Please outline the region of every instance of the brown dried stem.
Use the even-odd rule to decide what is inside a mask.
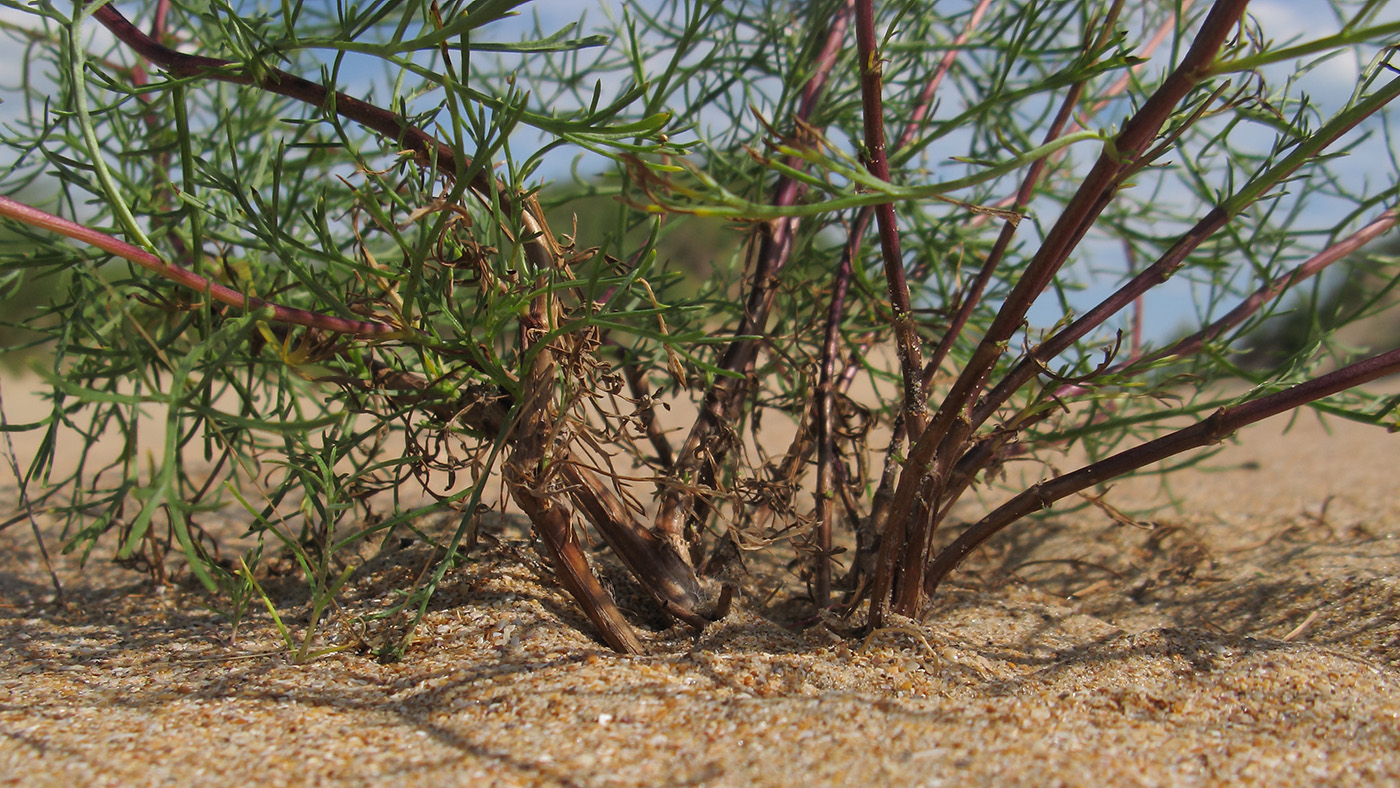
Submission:
[[[743,376],[751,369],[757,356],[758,342],[743,337],[729,344],[718,366],[742,377],[719,377],[706,392],[696,420],[679,452],[671,475],[673,482],[662,492],[653,530],[681,551],[688,540],[687,532],[700,503],[696,496],[697,487],[709,485],[714,467],[727,455],[732,442],[728,425],[735,421],[748,384]],[[778,275],[791,257],[799,224],[797,217],[781,218],[759,229],[750,285],[737,335],[742,337],[763,335],[779,281]],[[812,74],[805,87],[795,122],[801,128],[814,110],[834,64],[849,23],[853,0],[849,0],[835,13]],[[772,203],[782,206],[793,205],[804,190],[799,182],[785,176],[778,179]],[[788,160],[789,167],[801,166],[799,159]]]
[[[413,152],[420,164],[433,166],[445,177],[455,179],[472,167],[470,160],[397,114],[281,70],[271,68],[255,74],[231,61],[182,53],[162,45],[135,27],[110,4],[94,10],[93,16],[141,56],[181,78],[205,78],[237,84],[250,85],[318,107],[326,107]],[[594,519],[594,525],[642,583],[670,613],[693,623],[701,620],[694,610],[700,598],[698,583],[691,569],[673,547],[647,533],[592,473],[567,460],[567,452],[559,451],[554,458],[570,482],[566,489]],[[516,497],[549,546],[561,579],[614,648],[633,650],[636,646],[610,599],[587,570],[571,534],[563,530],[558,502],[529,486]],[[564,258],[533,195],[519,199],[521,221],[526,232],[525,251],[536,270],[554,270]],[[470,183],[471,190],[483,203],[509,205],[510,199],[491,178],[488,168],[481,168]],[[290,309],[282,320],[344,333],[344,329],[318,315],[300,316]],[[535,479],[530,454],[522,454],[515,466],[515,478],[522,483]],[[222,285],[209,285],[208,291],[218,299]],[[528,428],[548,434],[538,423]],[[366,332],[382,331],[376,325]],[[532,418],[543,418],[539,411]]]
[[[844,312],[846,297],[853,271],[852,262],[858,255],[861,236],[858,232],[850,232],[835,276],[825,330],[815,413],[818,461],[816,487],[816,530],[815,539],[817,551],[813,572],[813,601],[818,609],[824,609],[830,601],[832,571],[831,562],[833,544],[832,527],[837,481],[835,465],[837,461],[835,441],[835,365],[839,352],[840,326]]]
[[[568,509],[560,504],[552,490],[555,485],[551,478],[560,460],[553,455],[555,423],[559,415],[552,410],[555,384],[555,347],[536,345],[535,338],[549,335],[558,324],[557,307],[546,287],[544,293],[533,302],[529,314],[521,320],[522,343],[534,353],[530,368],[522,383],[525,398],[514,431],[511,454],[504,464],[503,471],[513,498],[530,519],[536,532],[546,545],[558,579],[576,599],[609,646],[622,653],[641,654],[645,648],[617,608],[611,596],[593,574],[579,544]],[[567,336],[555,340],[565,342]]]

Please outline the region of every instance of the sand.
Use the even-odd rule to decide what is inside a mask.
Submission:
[[[1400,438],[1374,428],[1304,417],[1285,435],[1286,417],[1254,426],[1204,470],[1186,471],[1172,481],[1182,507],[1143,516],[1143,526],[1121,525],[1095,508],[1066,511],[998,539],[950,581],[925,617],[861,639],[840,636],[837,620],[804,628],[781,624],[783,573],[756,571],[736,612],[696,638],[680,627],[644,632],[650,656],[614,656],[592,640],[579,610],[549,581],[531,541],[507,522],[445,584],[404,660],[386,665],[364,645],[390,635],[394,622],[363,622],[364,615],[384,609],[430,558],[421,544],[397,541],[373,558],[320,629],[316,645],[345,649],[298,665],[262,610],[250,607],[235,630],[188,582],[162,586],[109,562],[110,545],[80,571],[74,556],[54,556],[64,595],[57,603],[27,520],[0,531],[0,783],[19,785],[223,785],[248,779],[263,785],[532,785],[629,786],[1397,784],[1400,776]],[[1164,500],[1155,480],[1119,484],[1110,497],[1120,509],[1143,510]],[[304,633],[308,621],[293,578],[268,577],[295,634]]]

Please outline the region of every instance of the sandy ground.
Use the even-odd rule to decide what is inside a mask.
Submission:
[[[261,611],[250,610],[236,631],[189,586],[161,587],[96,555],[80,573],[72,556],[55,556],[64,597],[57,604],[27,520],[0,531],[0,783],[22,785],[220,785],[247,780],[266,785],[994,785],[1397,784],[1400,774],[1400,438],[1377,429],[1305,417],[1283,436],[1284,418],[1258,425],[1210,464],[1221,472],[1187,471],[1172,482],[1183,508],[1153,514],[1151,527],[1120,526],[1095,508],[1069,512],[1005,535],[954,577],[925,619],[859,639],[841,638],[828,627],[788,628],[767,618],[782,598],[765,599],[770,577],[758,576],[736,613],[695,639],[677,628],[647,633],[649,657],[619,658],[594,643],[577,608],[549,582],[531,543],[509,528],[447,580],[406,659],[389,665],[356,647],[296,665]],[[372,560],[323,629],[322,645],[358,643],[385,633],[358,620],[386,606],[430,558],[421,545],[396,541]],[[1114,490],[1113,503],[1129,509],[1161,503],[1161,489],[1141,479]],[[285,596],[294,632],[306,630],[305,606]]]

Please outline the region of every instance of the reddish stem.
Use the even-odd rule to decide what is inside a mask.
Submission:
[[[1232,198],[1214,208],[1172,246],[1163,256],[1089,311],[1033,350],[1008,373],[975,409],[971,420],[974,427],[979,425],[1024,385],[1037,376],[1045,364],[1140,297],[1145,292],[1167,280],[1184,264],[1186,257],[1246,207]],[[1379,110],[1400,93],[1400,79],[1396,79],[1365,99],[1358,112],[1345,123],[1333,127],[1327,135],[1320,134],[1301,143],[1319,153],[1366,118]],[[1307,157],[1296,156],[1269,171],[1270,185],[1282,182],[1304,164]],[[1249,185],[1257,191],[1259,183]]]
[[[413,151],[421,165],[434,164],[439,172],[453,178],[470,168],[471,162],[450,147],[396,114],[349,95],[275,68],[267,68],[256,75],[233,61],[183,53],[165,46],[138,29],[109,3],[95,10],[92,15],[116,37],[143,58],[158,65],[178,78],[205,78],[239,85],[254,85],[269,92],[289,97],[318,108],[327,108]],[[484,167],[471,182],[472,188],[485,198],[498,190]]]
[[[929,569],[925,583],[925,592],[930,595],[968,554],[997,532],[1030,514],[1049,507],[1064,497],[1186,451],[1220,442],[1244,426],[1400,371],[1400,349],[1394,349],[1282,391],[1231,407],[1222,408],[1200,422],[1048,481],[1037,484],[1014,497],[972,526],[941,552]]]
[[[336,333],[375,337],[404,334],[404,330],[390,324],[376,321],[364,321],[332,316],[277,304],[247,295],[178,266],[167,263],[151,253],[111,236],[17,202],[0,195],[0,215],[43,229],[48,230],[114,254],[183,286],[208,295],[216,301],[249,311],[271,309],[271,321],[309,327]]]
[[[909,453],[900,478],[882,540],[869,620],[870,626],[881,627],[887,617],[896,566],[895,557],[903,550],[905,525],[915,505],[916,492],[929,472],[936,453],[957,422],[967,425],[965,410],[973,405],[999,357],[1024,320],[1026,313],[1112,198],[1123,174],[1132,170],[1181,100],[1207,72],[1219,49],[1234,30],[1249,0],[1216,0],[1182,61],[1133,117],[1128,120],[1112,145],[1108,145],[1048,234],[1034,258],[997,313],[988,332],[967,363],[938,412]]]
[[[923,371],[920,389],[926,398],[935,375],[973,314],[1015,234],[1017,224],[1007,220],[969,288],[964,292],[958,309]],[[932,542],[933,533],[939,522],[936,507],[923,505],[914,536],[901,547],[898,562],[901,572],[894,594],[901,609],[917,608],[922,590],[921,577]],[[1084,82],[1078,82],[1070,86],[1044,137],[1046,144],[1057,139],[1071,121],[1084,89]],[[1043,158],[1032,163],[1010,204],[1013,210],[1020,211],[1029,203],[1050,161]],[[1092,52],[1102,47],[1113,29],[1122,3],[1112,5],[1095,41],[1087,47]],[[892,500],[889,491],[894,482],[896,466],[888,462],[877,496],[884,500]],[[936,475],[945,479],[952,456],[947,453]],[[896,441],[902,441],[906,424],[896,424]]]
[[[829,436],[819,439],[818,496],[818,541],[823,557],[816,573],[818,590],[823,587],[823,575],[829,589],[830,563],[830,520],[832,509],[830,498],[831,473],[835,455],[831,414],[835,389],[845,390],[853,382],[857,362],[848,363],[839,378],[833,380],[827,368],[833,371],[837,350],[836,343],[853,261],[858,255],[860,240],[868,229],[873,210],[867,207],[859,210],[849,229],[829,310],[823,351],[822,384],[819,395],[823,399],[818,410],[818,418],[827,420],[818,425],[818,434]],[[951,69],[961,49],[984,16],[991,0],[981,0],[974,9],[963,30],[958,34],[923,88],[891,153],[910,144],[923,128],[939,86]],[[888,498],[896,467],[893,462],[887,462],[872,508],[871,519],[878,519]],[[905,436],[905,413],[900,411],[887,456],[893,457]],[[921,389],[926,393],[928,384],[926,378]],[[818,593],[820,606],[826,598]],[[862,347],[858,355],[864,355],[867,345]]]
[[[1015,233],[1016,223],[1006,222],[974,279],[961,295],[957,310],[924,368],[921,383],[925,399],[935,376],[979,304]],[[872,522],[882,522],[887,516],[899,467],[892,457],[907,435],[906,425],[900,418],[895,425],[889,455],[874,497],[871,515]],[[1040,159],[1032,164],[1016,194],[998,202],[994,207],[1021,210],[1028,204],[1048,164],[1048,159]],[[1083,92],[1083,82],[1071,86],[1043,140],[1048,143],[1062,135],[1067,126],[1074,127],[1073,112]],[[1115,5],[1101,30],[1098,41],[1091,49],[1097,49],[1103,45],[1113,28],[1119,6]],[[900,595],[907,596],[919,593],[917,578],[904,581]],[[1170,26],[1164,26],[1144,51],[1148,55],[1160,42]],[[923,558],[913,558],[906,547],[901,563],[923,565]],[[975,227],[990,218],[990,214],[975,215],[970,225]],[[936,519],[923,533],[922,543],[930,542]],[[921,554],[928,549],[924,543],[918,550]],[[1121,82],[1114,87],[1119,90],[1127,82]]]
[[[1143,358],[1136,365],[1128,359],[1107,369],[1104,374],[1120,374],[1133,375],[1150,370],[1156,363],[1167,358],[1188,356],[1197,353],[1209,342],[1215,340],[1259,311],[1263,306],[1307,279],[1320,273],[1332,264],[1358,251],[1364,246],[1387,232],[1397,224],[1397,209],[1391,209],[1345,239],[1330,246],[1290,271],[1264,284],[1228,313],[1201,330]],[[1016,429],[995,432],[982,439],[959,459],[955,476],[965,484],[975,474],[993,462],[1003,462],[1011,457],[1025,454],[1033,445],[1019,442],[1007,448],[1016,434],[1049,416],[1049,410],[1016,424]],[[1061,386],[1054,393],[1055,398],[1067,398],[1081,394],[1088,390],[1084,384],[1073,383]],[[958,492],[952,490],[947,497],[955,501]]]
[[[1007,222],[973,283],[962,295],[958,311],[925,368],[924,384],[927,388],[979,303],[987,285],[1014,234],[1015,225]],[[1095,114],[1107,104],[1110,98],[1123,92],[1131,82],[1131,74],[1147,66],[1146,58],[1150,58],[1175,26],[1176,15],[1173,11],[1138,53],[1145,61],[1134,67],[1113,83],[1088,110],[1089,115]],[[1072,133],[1082,128],[1073,111],[1083,92],[1084,83],[1076,83],[1071,88],[1044,140],[1047,144],[1065,133]],[[1022,186],[1015,195],[998,201],[991,207],[1021,210],[1027,205],[1034,191],[1033,186],[1039,179],[1048,164],[1048,159],[1040,159],[1033,163]],[[971,224],[975,226],[991,219],[992,213],[982,213],[973,217]],[[1180,12],[1185,13],[1193,0],[1183,0]],[[1104,34],[1110,32],[1111,26],[1105,25]]]
[[[1291,270],[1260,287],[1229,312],[1203,329],[1147,356],[1143,361],[1144,367],[1164,358],[1188,356],[1199,352],[1205,344],[1216,339],[1254,314],[1265,304],[1336,262],[1358,251],[1367,244],[1389,231],[1397,222],[1397,209],[1393,208],[1383,213],[1370,223],[1340,242],[1334,244]]]
[[[899,231],[893,203],[885,203],[875,207],[875,211],[899,360],[903,377],[905,418],[917,429],[922,427],[926,408],[920,385],[922,354],[912,311],[901,251]],[[866,165],[872,175],[886,182],[891,181],[883,118],[882,80],[883,64],[876,40],[873,0],[858,0],[856,7],[856,36],[860,73]]]

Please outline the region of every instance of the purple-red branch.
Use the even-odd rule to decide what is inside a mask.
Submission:
[[[963,438],[971,431],[964,412],[972,406],[1011,338],[1023,323],[1026,312],[1051,281],[1085,233],[1111,201],[1123,174],[1132,170],[1149,147],[1178,104],[1203,77],[1222,46],[1234,30],[1249,0],[1217,0],[1206,16],[1192,44],[1177,67],[1124,125],[1112,145],[1108,145],[1084,180],[994,318],[988,330],[933,419],[908,454],[884,530],[872,599],[870,625],[881,626],[888,613],[898,554],[903,551],[905,527],[937,453],[949,437]]]
[[[1263,306],[1307,279],[1320,273],[1334,263],[1356,252],[1397,225],[1397,209],[1390,209],[1353,234],[1323,250],[1288,272],[1264,284],[1228,313],[1201,330],[1167,347],[1149,354],[1135,364],[1130,358],[1110,367],[1102,374],[1136,374],[1150,370],[1157,361],[1196,354],[1208,342],[1213,341],[1258,312]],[[1017,424],[1017,430],[997,431],[983,438],[959,458],[954,475],[955,483],[965,487],[973,475],[993,461],[1004,462],[1011,457],[1024,454],[1032,448],[1030,444],[1018,442],[1008,447],[1017,432],[1022,432],[1032,424],[1049,416],[1052,411],[1045,411]],[[1089,388],[1083,383],[1066,383],[1053,393],[1058,400],[1084,394]],[[951,491],[950,500],[956,497],[956,491]]]
[[[1167,280],[1183,265],[1187,257],[1207,239],[1227,224],[1244,207],[1232,198],[1215,207],[1161,257],[1092,309],[1034,349],[1009,372],[975,409],[971,422],[975,428],[1024,385],[1036,376],[1048,361],[1063,352],[1111,317],[1134,302],[1144,293]],[[1367,99],[1371,111],[1356,113],[1345,122],[1332,128],[1327,135],[1319,135],[1305,142],[1319,153],[1400,93],[1400,80],[1392,80],[1385,88]],[[1294,156],[1287,164],[1270,170],[1267,187],[1282,182],[1305,163],[1305,158]],[[1260,184],[1252,184],[1245,189],[1257,188]]]
[[[903,262],[896,214],[892,202],[875,206],[875,212],[894,329],[904,388],[903,414],[913,428],[922,429],[926,409],[921,385],[922,353],[913,315]],[[856,36],[860,75],[867,170],[876,178],[889,183],[890,179],[883,106],[883,63],[876,39],[873,0],[856,0]]]
[[[1014,224],[1007,222],[974,281],[963,295],[957,312],[925,367],[924,386],[928,386],[977,306],[994,271],[1009,244],[1016,229]],[[1176,15],[1173,11],[1137,55],[1145,60],[1131,69],[1106,89],[1089,111],[1091,115],[1108,103],[1109,98],[1124,91],[1130,83],[1132,74],[1146,65],[1146,59],[1154,53],[1174,27]],[[1064,101],[1044,140],[1047,144],[1065,133],[1071,133],[1081,128],[1079,120],[1074,117],[1074,109],[1083,92],[1084,83],[1075,83]],[[1048,164],[1048,159],[1039,159],[1031,165],[1023,185],[1014,196],[998,202],[994,207],[1019,210],[1029,203],[1034,187]],[[992,214],[984,213],[973,217],[973,225],[989,220]],[[1180,6],[1183,14],[1191,4],[1192,0],[1184,0]],[[1104,34],[1108,33],[1111,28],[1105,27]]]
[[[858,211],[849,228],[834,280],[825,329],[815,415],[815,430],[817,438],[816,546],[818,553],[814,569],[813,596],[818,608],[828,605],[831,586],[832,525],[838,472],[836,461],[834,412],[836,391],[846,389],[853,380],[856,364],[849,363],[838,378],[835,369],[839,348],[840,327],[844,314],[846,297],[861,241],[869,225],[874,209],[867,207]],[[955,38],[921,91],[915,106],[890,152],[908,145],[923,127],[938,87],[955,62],[960,46],[967,41],[990,5],[990,0],[981,0],[961,33]],[[898,428],[902,435],[903,417]]]
[[[1356,252],[1394,227],[1397,222],[1397,209],[1393,208],[1383,213],[1370,223],[1338,243],[1334,244],[1296,267],[1291,271],[1276,278],[1258,289],[1228,313],[1205,328],[1167,347],[1148,355],[1143,361],[1144,366],[1165,358],[1186,356],[1196,353],[1207,343],[1219,337],[1257,312],[1263,306],[1302,281],[1315,275],[1334,263]]]
[[[92,15],[118,39],[142,57],[180,78],[206,78],[233,84],[250,85],[318,107],[326,108],[410,149],[422,164],[434,163],[439,173],[453,178],[470,168],[471,162],[450,147],[397,114],[351,96],[279,69],[269,68],[257,76],[233,61],[183,53],[165,46],[138,29],[109,3],[95,10]],[[471,187],[485,198],[497,190],[485,168],[472,180]]]
[[[368,337],[380,337],[404,334],[403,330],[388,323],[348,319],[277,304],[245,294],[162,260],[153,254],[111,236],[23,204],[0,195],[0,215],[43,229],[48,230],[114,254],[181,285],[209,296],[219,302],[250,311],[271,308],[271,321],[314,328],[330,332]]]
[[[1400,371],[1400,349],[1394,349],[1274,394],[1220,410],[1196,424],[1145,443],[1051,480],[1036,485],[1012,498],[971,527],[940,553],[929,569],[924,587],[925,593],[932,594],[946,576],[972,551],[1005,527],[1072,494],[1189,450],[1220,442],[1247,425]]]

